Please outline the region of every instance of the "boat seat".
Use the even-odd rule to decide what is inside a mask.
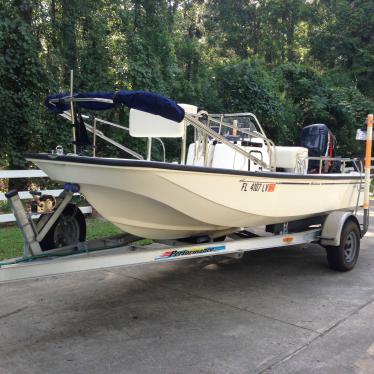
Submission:
[[[307,172],[308,160],[308,149],[303,147],[275,146],[275,163],[276,168],[280,168],[287,172],[296,173],[302,174]]]
[[[153,137],[176,138],[180,138],[184,136],[185,131],[184,120],[179,123],[159,116],[135,109],[131,109],[129,117],[129,132],[132,137]],[[184,109],[186,113],[197,114],[197,107],[189,104],[178,104]]]

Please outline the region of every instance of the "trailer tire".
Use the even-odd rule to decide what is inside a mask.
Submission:
[[[52,249],[74,244],[85,241],[86,239],[86,223],[85,218],[82,212],[75,204],[69,203],[57,220],[40,243],[42,251],[47,251]]]
[[[329,267],[334,270],[343,272],[348,271],[353,269],[356,264],[359,255],[360,245],[360,230],[356,222],[352,220],[348,220],[344,225],[341,234],[340,245],[336,246],[326,246],[327,259]]]

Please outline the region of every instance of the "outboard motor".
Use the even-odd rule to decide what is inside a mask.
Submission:
[[[307,148],[309,157],[335,157],[335,150],[336,140],[333,134],[325,124],[314,124],[304,127],[301,134],[301,146]],[[308,172],[313,173],[319,173],[320,165],[320,160],[309,160],[308,167]],[[332,172],[334,167],[333,161],[323,161],[322,166],[322,172]]]

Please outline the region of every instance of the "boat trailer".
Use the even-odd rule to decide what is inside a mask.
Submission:
[[[336,211],[322,217],[269,226],[261,234],[243,228],[217,233],[213,236],[153,242],[147,245],[141,245],[137,243],[141,238],[128,234],[118,235],[114,237],[85,241],[76,240],[81,236],[75,234],[75,241],[71,243],[70,231],[63,231],[65,236],[56,247],[45,247],[45,241],[48,236],[56,236],[56,226],[64,220],[64,213],[70,206],[75,206],[75,213],[79,210],[71,201],[74,195],[79,189],[78,185],[66,184],[52,211],[41,214],[36,224],[33,219],[38,211],[26,211],[17,192],[13,190],[5,194],[14,214],[18,225],[24,237],[23,257],[0,262],[0,282],[82,271],[180,260],[205,257],[224,256],[239,258],[246,252],[268,248],[276,248],[311,243],[319,243],[326,248],[329,266],[334,270],[343,271],[351,270],[355,265],[359,253],[360,239],[367,230],[368,218],[360,225],[355,213],[351,211]]]
[[[334,211],[324,216],[308,218],[295,222],[289,222],[269,226],[261,236],[245,228],[238,228],[234,230],[218,232],[213,235],[174,241],[164,241],[146,246],[135,245],[141,238],[128,234],[96,240],[85,241],[86,226],[84,217],[76,205],[71,203],[73,196],[81,188],[76,184],[66,183],[58,201],[36,193],[30,212],[26,211],[16,190],[9,191],[6,196],[24,238],[23,257],[0,262],[0,282],[88,270],[180,260],[194,258],[221,256],[233,256],[239,258],[246,252],[255,250],[311,243],[318,243],[326,248],[328,264],[333,270],[346,271],[353,269],[359,256],[360,241],[367,231],[369,224],[369,190],[371,178],[373,115],[369,114],[367,120],[365,166],[365,179],[359,188],[364,190],[363,221],[362,225],[357,218],[359,198],[354,211]],[[33,219],[37,213],[42,213],[35,225]]]

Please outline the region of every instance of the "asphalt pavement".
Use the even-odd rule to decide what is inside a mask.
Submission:
[[[223,260],[214,263],[197,259],[165,264],[160,264],[67,274],[24,281],[0,284],[0,373],[141,373],[218,373],[374,373],[374,219],[370,230],[362,241],[360,257],[354,270],[346,273],[334,272],[327,267],[325,250],[317,244],[250,252],[241,260]]]

